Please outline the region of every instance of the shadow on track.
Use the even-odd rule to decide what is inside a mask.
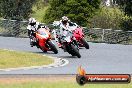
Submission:
[[[32,53],[43,54],[54,54],[54,52],[34,52]]]
[[[78,59],[76,56],[61,56],[57,57],[60,58],[71,59],[75,58]]]

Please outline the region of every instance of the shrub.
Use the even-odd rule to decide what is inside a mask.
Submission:
[[[127,14],[124,18],[123,16],[123,20],[121,24],[121,29],[125,31],[132,31],[132,16],[127,16]]]
[[[90,27],[97,27],[107,29],[111,28],[112,29],[121,29],[120,25],[122,21],[123,16],[124,18],[124,13],[117,7],[112,8],[110,7],[102,7],[101,9],[96,16],[93,17],[90,21]]]

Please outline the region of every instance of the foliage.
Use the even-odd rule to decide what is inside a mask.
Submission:
[[[119,4],[124,11],[125,13],[126,14],[130,16],[132,16],[132,0],[116,0],[117,4]]]
[[[43,21],[43,17],[45,13],[46,9],[47,11],[48,6],[44,6],[43,8],[37,9],[33,9],[33,13],[30,15],[35,18],[37,19],[35,20],[39,20],[37,21],[41,22]],[[35,7],[34,6],[34,8],[35,8]]]
[[[132,31],[132,16],[127,16],[127,14],[124,18],[123,16],[123,22],[122,20],[121,26],[122,30],[127,31]]]
[[[71,20],[83,26],[86,26],[89,19],[89,18],[93,17],[93,16],[97,11],[99,8],[100,4],[100,0],[50,0],[50,7],[48,8],[44,17],[44,22],[49,23],[54,21],[55,20],[60,20],[61,17],[64,16],[64,15],[69,17],[70,19]]]
[[[99,13],[90,20],[91,24],[90,23],[90,27],[97,27],[107,29],[111,28],[114,29],[120,29],[120,24],[122,21],[123,16],[124,18],[124,14],[119,8],[115,7],[114,8],[108,7],[102,7]]]
[[[2,17],[7,19],[11,19],[20,20],[28,18],[30,14],[32,11],[32,6],[35,1],[36,0],[1,0],[0,3],[0,9],[1,7],[0,12]]]
[[[119,4],[121,8],[122,10],[123,8],[123,12],[124,11],[126,16],[123,17],[123,21],[121,23],[121,27],[124,31],[128,31],[128,30],[132,31],[132,0],[116,0],[117,4]]]
[[[43,8],[48,6],[48,0],[36,0],[34,4],[33,3],[33,8],[32,9],[36,11],[37,10],[43,9]]]

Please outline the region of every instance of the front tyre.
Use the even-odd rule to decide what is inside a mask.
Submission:
[[[83,37],[81,40],[81,41],[85,48],[88,49],[89,49],[89,45]]]
[[[44,50],[44,49],[40,47],[40,48],[45,54],[47,51],[48,50]]]
[[[73,45],[71,45],[71,47],[73,51],[72,55],[74,56],[78,56],[76,57],[81,58],[81,56],[77,48]]]
[[[54,44],[50,41],[48,41],[48,44],[52,51],[56,54],[58,53],[58,51]]]

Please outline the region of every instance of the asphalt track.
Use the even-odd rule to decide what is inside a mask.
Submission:
[[[55,54],[51,52],[45,53],[41,53],[43,52],[35,47],[30,47],[28,38],[22,38],[4,37],[0,37],[0,49],[8,49],[21,51],[30,52],[36,53],[43,54],[60,58],[64,58],[68,60],[69,62],[69,64],[65,66],[61,67],[45,68],[38,69],[36,68],[34,69],[22,70],[4,71],[0,71],[0,74],[75,74],[77,73],[77,69],[80,65],[85,69],[87,73],[92,74],[128,74],[132,74],[132,45],[128,45],[112,44],[97,43],[93,43],[89,42],[90,48],[89,50],[84,49],[86,48],[82,48],[80,49],[80,53],[82,56],[81,58],[73,57],[67,53],[65,52],[64,54],[63,50],[62,50],[58,48],[59,52],[58,54]]]

